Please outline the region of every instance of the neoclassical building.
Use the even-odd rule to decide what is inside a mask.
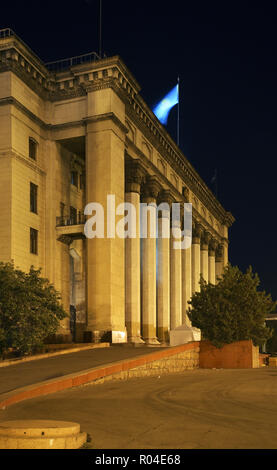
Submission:
[[[73,334],[76,341],[88,340],[155,344],[167,342],[169,331],[189,321],[186,315],[187,303],[193,293],[199,289],[200,272],[207,281],[214,283],[228,261],[228,229],[234,221],[233,216],[225,210],[175,143],[139,94],[140,86],[119,57],[100,58],[94,53],[48,64],[43,63],[10,29],[0,31],[0,261],[13,261],[20,269],[28,271],[31,265],[42,269],[42,275],[50,280],[61,294],[64,307],[72,315],[62,322],[59,332],[65,341]],[[193,214],[192,247],[181,250],[172,250],[172,238],[140,238],[140,202],[154,203],[191,202]],[[130,201],[137,209],[137,238],[85,238],[84,233],[84,208],[88,202],[99,202],[105,207],[108,194],[115,195],[115,205]],[[162,214],[157,220],[158,227],[166,215]]]

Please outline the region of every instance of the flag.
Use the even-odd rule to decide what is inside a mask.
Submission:
[[[178,84],[156,105],[153,109],[153,113],[155,114],[162,124],[166,125],[167,123],[169,113],[173,106],[174,106],[179,103],[179,86]]]

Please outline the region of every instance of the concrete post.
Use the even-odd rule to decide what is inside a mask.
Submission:
[[[189,306],[188,302],[191,298],[192,292],[192,281],[191,274],[192,276],[191,263],[191,257],[192,259],[191,252],[192,252],[191,247],[182,250],[182,316],[183,314],[182,323],[191,326],[191,323],[186,313]]]
[[[157,281],[157,306],[158,328],[158,339],[162,342],[169,342],[170,318],[170,205],[172,201],[168,192],[164,191],[159,202],[169,204],[169,210],[159,211],[158,216],[158,235],[157,246],[158,252],[157,254],[158,258]],[[161,237],[163,232],[164,238]]]
[[[202,235],[201,240],[201,262],[200,273],[202,274],[203,278],[207,283],[209,279],[208,274],[208,250],[209,236],[208,232],[204,231]]]
[[[126,272],[125,281],[125,305],[126,325],[128,338],[128,342],[135,343],[144,343],[141,337],[141,294],[140,283],[141,279],[140,264],[140,190],[142,179],[144,175],[143,169],[139,163],[135,161],[131,161],[126,164],[126,184],[125,201],[132,204],[135,209],[134,219],[133,222],[136,228],[136,238],[131,238],[127,237],[125,240],[125,268]]]
[[[156,201],[160,188],[157,178],[153,176],[149,178],[147,182],[143,187],[143,195],[142,202],[148,205],[147,214],[147,228],[146,237],[142,239],[142,311],[143,333],[143,338],[146,344],[160,344],[157,339],[156,322],[156,256]]]
[[[220,245],[218,245],[215,255],[215,269],[216,283],[217,281],[217,277],[222,275],[223,271],[223,247],[220,243]]]
[[[195,224],[193,228],[192,241],[191,256],[192,254],[192,271],[191,275],[192,283],[192,294],[193,294],[200,291],[200,283],[199,285],[200,277],[200,245],[201,229],[199,224]]]
[[[119,204],[124,202],[124,157],[126,128],[118,118],[114,118],[113,111],[108,119],[101,111],[102,107],[107,103],[114,102],[107,96],[106,102],[103,95],[97,92],[90,93],[88,109],[92,111],[98,110],[100,114],[87,119],[86,152],[86,197],[87,203],[100,203],[104,210],[104,225],[105,229],[104,238],[97,238],[87,239],[87,298],[88,330],[92,331],[94,342],[103,340],[117,342],[126,342],[125,313],[125,239],[117,237],[116,230],[114,237],[107,237],[107,195],[115,195],[115,208]],[[118,109],[124,105],[116,99]],[[110,89],[105,91],[110,95],[115,93]]]
[[[214,240],[211,240],[209,244],[208,258],[209,276],[209,281],[211,284],[215,284],[215,245]]]
[[[174,329],[182,324],[182,266],[181,249],[174,248],[174,242],[181,241],[181,230],[180,221],[173,221],[172,226],[170,244],[170,259],[170,274],[171,278],[170,287],[171,290],[170,295],[170,313],[171,311],[170,320],[170,329]]]

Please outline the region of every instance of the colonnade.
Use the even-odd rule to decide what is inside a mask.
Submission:
[[[150,225],[150,210],[156,216],[157,205],[161,202],[171,203],[176,202],[171,192],[163,189],[157,177],[153,176],[148,177],[138,162],[130,164],[126,171],[125,202],[132,202],[136,209],[136,238],[125,238],[125,311],[128,342],[152,344],[166,343],[169,339],[169,331],[183,324],[191,325],[186,314],[188,303],[193,293],[200,291],[200,273],[207,282],[215,283],[223,268],[223,248],[199,222],[193,221],[192,242],[190,247],[183,249],[174,249],[173,244],[181,235],[181,224],[176,222],[172,224],[169,210],[159,211],[158,218],[152,217],[151,222],[156,226]],[[147,203],[151,208],[147,215],[147,238],[141,238],[140,202]],[[160,237],[162,228],[168,233],[168,237]],[[157,238],[151,237],[150,230],[157,232]],[[171,235],[174,229],[174,237]]]

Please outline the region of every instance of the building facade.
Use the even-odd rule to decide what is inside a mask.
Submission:
[[[45,65],[10,29],[0,31],[0,261],[13,261],[21,270],[28,271],[31,265],[42,270],[42,275],[50,280],[61,294],[64,307],[71,315],[72,328],[70,332],[70,317],[62,322],[59,331],[65,341],[74,332],[76,342],[91,337],[93,341],[124,341],[153,344],[167,342],[169,331],[189,321],[186,315],[187,303],[193,293],[199,289],[200,272],[207,281],[214,283],[228,261],[228,229],[234,221],[232,215],[223,208],[141,97],[138,83],[118,56],[100,59],[95,53]],[[184,250],[172,250],[172,239],[140,238],[139,202],[156,203],[160,202],[192,202],[193,218],[192,246]],[[137,208],[137,238],[85,238],[84,233],[84,208],[88,202],[97,202],[107,207],[107,195],[115,195],[115,205],[129,201]],[[163,213],[157,220],[158,228],[163,222]]]

